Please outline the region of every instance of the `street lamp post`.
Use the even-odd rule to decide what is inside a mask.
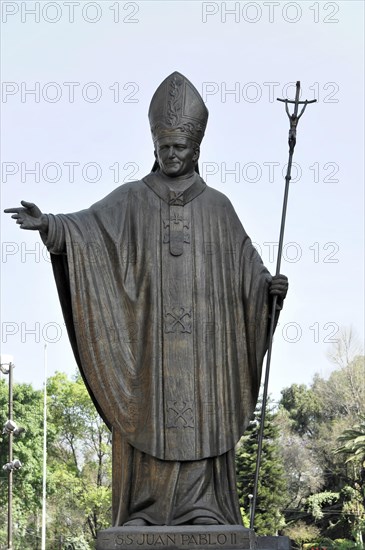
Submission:
[[[43,397],[44,401],[43,414],[43,421],[44,423],[43,428],[44,432],[43,443],[43,475],[42,498],[42,525],[41,546],[41,550],[46,550],[46,506],[47,470],[47,344],[45,344],[44,349],[44,393]]]
[[[251,519],[252,515],[252,500],[254,496],[253,494],[248,494],[249,504],[249,516]]]
[[[0,367],[2,374],[8,374],[9,378],[8,391],[8,419],[10,426],[13,420],[13,364],[11,361],[8,363],[2,363]],[[12,496],[13,474],[13,470],[10,466],[6,468],[7,464],[3,468],[8,470],[8,534],[7,532],[8,540],[7,542],[8,546],[8,550],[12,550],[13,547],[12,542]],[[12,464],[13,458],[13,430],[9,429],[8,434],[8,465]]]
[[[10,469],[8,475],[8,546],[9,550],[12,550],[13,546],[12,534],[13,532],[12,504],[13,490],[13,469]],[[9,413],[8,415],[11,422],[13,419],[13,364],[9,362],[9,404],[8,402]],[[13,460],[13,434],[12,430],[9,434],[9,463],[11,464]]]
[[[12,538],[13,530],[12,504],[13,496],[13,470],[17,470],[21,468],[22,464],[19,460],[13,458],[13,437],[23,431],[23,428],[18,428],[13,419],[13,370],[15,366],[10,360],[8,363],[0,363],[0,369],[3,374],[7,374],[9,377],[8,410],[8,419],[4,426],[3,433],[7,434],[9,438],[8,443],[8,456],[9,460],[8,463],[3,466],[3,469],[8,472],[8,534],[8,550],[13,550],[13,542]]]

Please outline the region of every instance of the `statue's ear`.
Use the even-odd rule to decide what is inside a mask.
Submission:
[[[194,151],[193,161],[194,160],[196,162],[198,161],[200,154],[200,149],[199,145],[196,145]]]
[[[198,147],[196,147],[194,152],[193,159],[194,162],[197,163],[200,155],[200,148]]]

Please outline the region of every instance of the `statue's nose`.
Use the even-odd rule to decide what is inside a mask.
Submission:
[[[171,158],[175,156],[175,151],[173,146],[170,146],[169,151],[169,158]]]

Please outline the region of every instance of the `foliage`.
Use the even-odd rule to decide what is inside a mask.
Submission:
[[[47,433],[47,549],[72,547],[76,550],[87,550],[93,547],[93,541],[99,529],[110,525],[111,493],[111,447],[109,443],[109,432],[97,414],[80,377],[71,382],[64,374],[57,374],[48,380],[47,389],[48,396]],[[33,550],[40,548],[43,448],[43,393],[26,384],[14,384],[14,417],[18,425],[26,427],[26,432],[14,439],[14,457],[19,458],[23,464],[22,469],[13,473],[14,550]],[[7,474],[0,470],[0,547],[6,541],[7,509]],[[0,380],[0,425],[6,422],[8,391],[6,380]],[[0,457],[3,465],[7,460],[7,435],[1,437]]]
[[[280,528],[300,546],[311,548],[326,544],[327,549],[352,550],[362,548],[365,529],[365,378],[364,358],[360,354],[352,333],[344,333],[329,355],[336,368],[326,380],[317,374],[309,386],[295,384],[283,390],[278,410],[273,411],[270,403],[266,414],[255,528],[259,534],[276,534]],[[47,550],[63,549],[88,550],[94,547],[94,540],[99,529],[110,525],[111,497],[111,449],[108,430],[96,412],[80,377],[70,380],[63,374],[58,374],[48,380],[47,481]],[[14,438],[14,457],[21,460],[24,468],[14,473],[13,507],[14,527],[14,550],[38,550],[40,546],[43,448],[43,393],[26,384],[14,384],[14,418],[17,424],[26,428],[25,432]],[[242,516],[245,526],[249,526],[250,497],[252,493],[257,453],[261,404],[237,448],[237,482]],[[7,473],[0,469],[0,547],[6,544]],[[7,420],[8,387],[6,378],[0,380],[0,426]],[[8,436],[0,435],[0,466],[8,461]]]
[[[334,453],[343,453],[347,455],[346,462],[359,460],[364,467],[365,465],[365,415],[359,415],[359,423],[351,428],[347,429],[338,437],[338,441],[344,443],[344,444],[336,449]]]
[[[347,487],[346,496],[347,496],[343,511],[348,518],[352,518],[352,523],[353,527],[352,532],[357,541],[361,544],[363,540],[362,533],[365,529],[365,415],[359,415],[359,423],[346,430],[338,437],[337,442],[344,443],[333,452],[336,454],[342,454],[346,456],[346,463],[352,462],[355,481],[353,487]]]
[[[353,541],[346,539],[335,539],[333,544],[333,548],[336,550],[363,550],[363,546],[362,544],[358,544]]]
[[[111,519],[111,453],[108,430],[98,415],[81,378],[76,376],[75,381],[69,381],[64,374],[58,373],[48,381],[47,390],[49,401],[49,413],[52,425],[57,434],[50,450],[49,473],[49,501],[55,512],[54,528],[59,536],[64,536],[71,531],[76,536],[81,534],[91,542],[95,538],[99,529],[109,526]],[[59,515],[66,517],[68,525],[63,522],[64,530],[59,520]]]
[[[314,519],[318,520],[323,518],[324,514],[323,509],[324,506],[331,506],[339,501],[339,493],[335,493],[326,491],[328,492],[324,492],[312,495],[307,499],[307,508],[310,512]]]
[[[317,395],[303,384],[300,385],[294,384],[288,388],[285,388],[282,392],[282,396],[280,405],[288,414],[288,418],[290,421],[292,431],[302,437],[307,436],[313,437],[315,435],[317,424],[321,414],[321,401]]]
[[[310,526],[303,521],[298,521],[296,524],[289,526],[284,529],[284,534],[294,541],[299,547],[299,548],[303,548],[303,544],[306,542],[316,541],[320,534],[319,528],[312,524]]]
[[[328,356],[336,367],[327,380],[316,374],[310,387],[295,384],[283,390],[277,418],[281,428],[281,453],[285,462],[289,499],[286,506],[285,517],[287,524],[293,526],[299,521],[312,522],[319,528],[322,537],[354,539],[361,542],[364,529],[364,500],[365,456],[364,452],[365,418],[365,380],[364,357],[359,354],[359,347],[351,331],[344,331]]]
[[[42,392],[35,390],[28,384],[13,384],[13,417],[18,426],[24,427],[26,431],[19,435],[13,437],[13,458],[19,459],[23,465],[22,469],[13,472],[13,506],[14,548],[24,550],[28,548],[36,549],[37,541],[40,537],[40,515],[42,492],[43,436],[43,425],[42,410],[43,402]],[[7,503],[8,475],[1,467],[0,472],[0,544],[7,539]],[[0,426],[4,425],[8,416],[8,380],[0,379]],[[0,466],[8,462],[8,434],[0,434]]]
[[[307,497],[314,493],[318,492],[323,485],[324,481],[321,468],[313,451],[312,445],[312,438],[307,434],[301,436],[293,430],[293,426],[286,409],[280,406],[276,417],[276,421],[280,429],[279,434],[280,453],[285,467],[285,475],[287,486],[287,499],[285,506],[287,519],[290,519],[290,511],[295,511],[303,505]]]
[[[275,422],[275,416],[268,406],[265,417],[264,437],[262,448],[262,458],[260,472],[255,520],[255,529],[258,534],[267,535],[275,535],[284,524],[282,510],[283,505],[286,500],[286,483],[284,473],[284,467],[280,456],[278,440],[279,436],[278,428]],[[253,495],[255,470],[256,466],[261,410],[261,402],[259,401],[254,417],[236,449],[237,485],[240,504],[246,512],[248,517],[250,508],[250,499],[249,495]]]
[[[314,540],[309,543],[303,544],[303,550],[364,550],[362,544],[360,545],[351,540],[347,539],[338,539],[332,540],[327,538],[323,538],[318,540]]]
[[[333,540],[326,538],[322,538],[324,539],[315,540],[309,543],[306,543],[302,545],[303,550],[364,550],[362,545],[357,545],[354,541],[347,539],[337,539]]]

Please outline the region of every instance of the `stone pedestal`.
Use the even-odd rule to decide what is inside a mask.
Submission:
[[[229,550],[256,550],[256,537],[254,531],[238,525],[192,526],[165,526],[143,527],[122,527],[110,528],[100,532],[97,539],[96,550],[114,550],[118,549],[141,550],[156,548],[167,550],[216,550],[220,549]]]

